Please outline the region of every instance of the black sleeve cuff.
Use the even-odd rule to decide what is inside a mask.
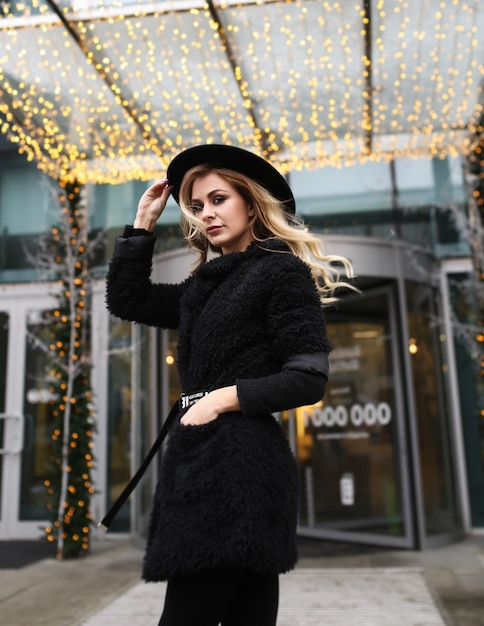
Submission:
[[[126,226],[122,237],[117,237],[115,243],[113,256],[117,258],[122,258],[140,260],[151,260],[153,253],[156,237],[151,233],[143,229],[135,229],[131,226]]]
[[[319,352],[317,353],[309,353],[296,355],[287,359],[282,368],[282,371],[291,369],[316,374],[323,374],[327,379],[329,376],[329,356],[327,352]]]
[[[142,235],[149,236],[154,236],[153,233],[143,228],[135,228],[134,226],[130,225],[126,225],[124,228],[123,235],[121,236],[125,237],[138,236]]]

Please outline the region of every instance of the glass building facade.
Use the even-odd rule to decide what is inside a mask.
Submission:
[[[345,255],[353,261],[361,294],[342,293],[339,301],[325,311],[333,348],[330,381],[323,403],[275,415],[287,433],[300,467],[300,531],[302,535],[410,548],[425,547],[484,526],[484,432],[482,384],[477,334],[465,330],[478,326],[470,252],[462,221],[466,214],[466,193],[461,160],[451,158],[374,163],[291,173],[290,180],[300,214],[313,231],[321,235],[331,253]],[[42,313],[53,306],[51,289],[28,259],[37,241],[53,225],[53,183],[13,151],[8,143],[0,143],[0,415],[0,537],[37,536],[45,505],[43,482],[49,442],[49,404],[42,385],[43,357],[30,340]],[[120,185],[91,185],[85,188],[91,237],[104,231],[104,243],[92,261],[95,280],[91,302],[96,422],[94,516],[99,519],[126,484],[159,429],[163,417],[180,391],[175,365],[176,333],[132,325],[110,317],[105,308],[103,279],[115,239],[125,224],[132,222],[138,199],[147,183],[133,182]],[[170,202],[158,225],[154,280],[181,281],[189,271],[192,259],[183,246],[178,227],[179,215],[176,205]],[[157,469],[154,463],[147,478],[118,516],[113,531],[144,537]]]

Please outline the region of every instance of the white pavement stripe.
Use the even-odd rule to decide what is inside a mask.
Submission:
[[[420,570],[410,568],[392,569],[299,569],[281,578],[281,593],[278,626],[391,626],[445,626],[444,622],[437,609]],[[82,626],[147,626],[156,625],[161,613],[166,584],[151,584],[139,583],[85,622]]]

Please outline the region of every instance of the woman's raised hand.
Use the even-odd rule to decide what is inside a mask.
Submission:
[[[165,207],[172,189],[166,178],[156,182],[147,189],[141,197],[138,206],[136,217],[134,223],[134,228],[142,228],[151,232],[154,230],[156,222],[162,213]]]

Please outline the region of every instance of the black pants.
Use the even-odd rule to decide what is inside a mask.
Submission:
[[[168,581],[164,609],[158,626],[239,626],[276,626],[279,595],[279,581],[277,575],[263,575],[231,569],[204,571],[194,575],[182,577]]]

